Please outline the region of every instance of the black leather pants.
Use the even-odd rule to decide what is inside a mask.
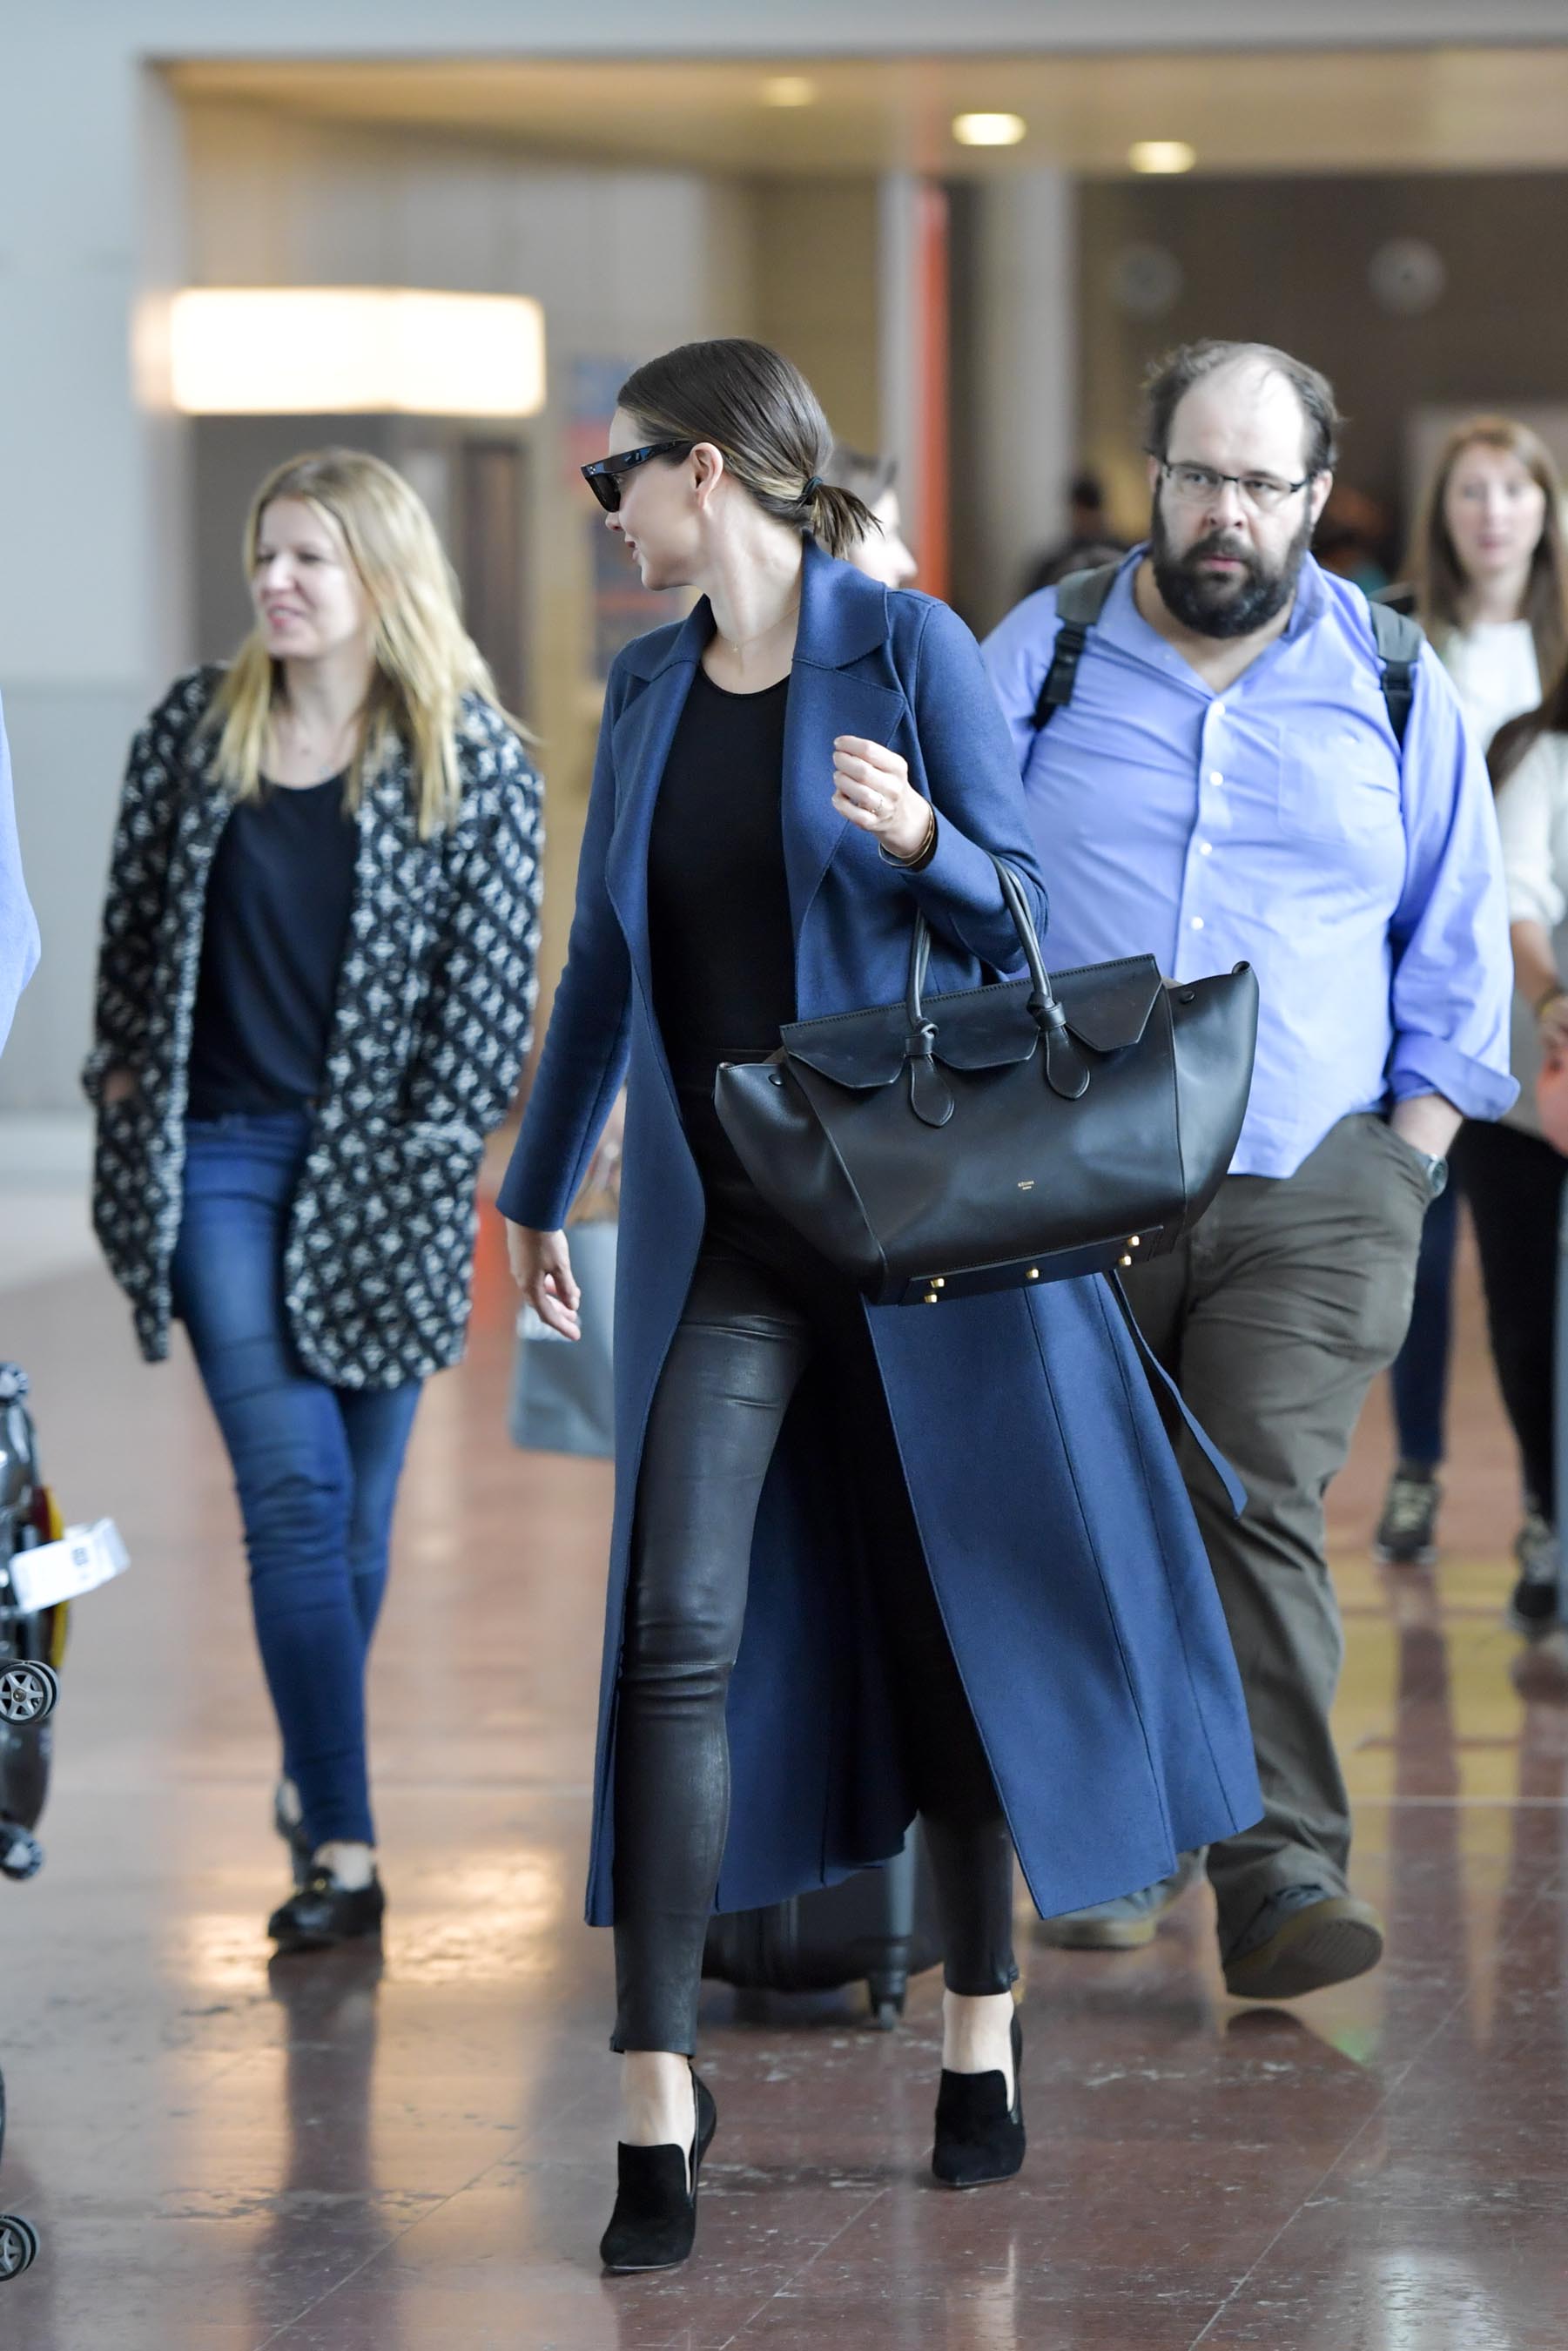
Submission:
[[[862,1543],[898,1698],[904,1776],[924,1825],[943,1934],[947,1987],[973,1996],[1005,1991],[1016,1978],[1011,1942],[1013,1851],[996,1789],[951,1653],[920,1545],[862,1310],[854,1290],[761,1203],[717,1128],[705,1082],[681,1097],[708,1196],[708,1223],[685,1313],[669,1352],[651,1414],[641,1472],[617,1714],[614,1894],[618,2011],[612,2048],[693,2053],[701,1964],[729,1818],[729,1765],[724,1706],[743,1626],[753,1529],[763,1482],[788,1406],[808,1365],[820,1362],[831,1380],[831,1421],[843,1437],[842,1472],[861,1510],[874,1514],[876,1541]]]

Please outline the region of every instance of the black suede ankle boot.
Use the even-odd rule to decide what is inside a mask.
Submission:
[[[601,2243],[601,2257],[606,2272],[640,2272],[677,2266],[689,2257],[695,2242],[696,2200],[701,2166],[716,2126],[716,2109],[713,2096],[693,2069],[695,2106],[695,2139],[690,2153],[690,2186],[687,2150],[675,2146],[642,2147],[618,2143],[618,2191],[612,2214]]]
[[[937,2179],[954,2189],[968,2189],[1009,2179],[1019,2171],[1024,2158],[1026,2141],[1021,2102],[1021,2025],[1016,2009],[1011,2024],[1014,2094],[1011,2108],[1008,2107],[1006,2076],[998,2070],[975,2074],[942,2070],[936,2110],[932,2167]]]
[[[386,1899],[378,1877],[373,1874],[366,1887],[344,1888],[329,1870],[313,1865],[303,1886],[272,1914],[267,1927],[281,1955],[326,1949],[381,1932]]]

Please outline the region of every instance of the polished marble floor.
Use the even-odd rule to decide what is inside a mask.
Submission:
[[[509,1319],[491,1233],[470,1363],[432,1387],[416,1436],[373,1700],[390,1920],[385,1952],[267,1966],[258,1926],[282,1885],[266,1804],[273,1752],[245,1613],[226,1473],[187,1363],[142,1371],[108,1281],[79,1268],[0,1292],[0,1351],[30,1367],[49,1468],[72,1518],[113,1512],[135,1553],[131,1574],[79,1607],[41,1877],[0,1890],[0,2048],[12,2105],[0,2202],[30,2217],[46,2240],[37,2266],[0,2291],[0,2344],[36,2351],[1562,2351],[1568,2343],[1568,2021],[1564,2001],[1568,1705],[1515,1692],[1516,1644],[1500,1625],[1514,1479],[1467,1290],[1447,1552],[1435,1573],[1375,1571],[1364,1552],[1386,1444],[1376,1404],[1333,1502],[1350,1640],[1340,1722],[1358,1807],[1357,1882],[1389,1915],[1390,1956],[1375,1976],[1284,2010],[1254,2011],[1224,1997],[1200,1888],[1148,1951],[1114,1959],[1049,1953],[1024,1938],[1030,2165],[1014,2187],[954,2198],[924,2175],[937,2050],[936,1984],[922,1979],[898,2036],[868,2032],[852,2001],[745,2022],[715,1993],[705,2059],[723,2115],[704,2190],[698,2259],[678,2276],[605,2282],[593,2257],[609,2193],[614,2063],[605,2054],[608,1941],[580,1925],[580,1897],[608,1479],[602,1467],[514,1455],[501,1432]]]

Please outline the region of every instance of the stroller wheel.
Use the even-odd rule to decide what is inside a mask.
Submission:
[[[0,2214],[0,2282],[11,2279],[29,2268],[37,2258],[40,2247],[37,2232],[27,2221],[15,2215]]]
[[[45,1851],[40,1843],[25,1828],[15,1823],[0,1818],[0,1876],[13,1882],[24,1882],[37,1875],[44,1864]]]
[[[0,1720],[21,1725],[40,1721],[51,1712],[57,1699],[59,1687],[57,1677],[50,1667],[40,1660],[13,1660],[0,1667]]]

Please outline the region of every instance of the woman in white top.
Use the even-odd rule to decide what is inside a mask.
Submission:
[[[1410,564],[1413,606],[1454,681],[1476,739],[1484,750],[1506,722],[1534,709],[1561,670],[1568,645],[1568,564],[1564,552],[1561,485],[1552,457],[1536,434],[1512,419],[1482,415],[1458,426],[1442,449],[1426,496]],[[1390,1374],[1399,1454],[1374,1542],[1378,1557],[1400,1564],[1428,1561],[1435,1552],[1450,1348],[1452,1280],[1460,1185],[1452,1182],[1428,1214],[1424,1230],[1409,1334]],[[1528,1586],[1550,1611],[1555,1553],[1542,1492],[1534,1482],[1527,1451],[1525,1519],[1517,1545],[1522,1575],[1515,1610],[1529,1614]],[[1475,1182],[1490,1183],[1489,1154],[1466,1143],[1457,1155],[1456,1170],[1475,1161]],[[1479,1227],[1483,1205],[1471,1197]]]
[[[1493,1140],[1467,1125],[1456,1145],[1469,1195],[1480,1256],[1491,1345],[1503,1398],[1519,1444],[1531,1523],[1510,1612],[1516,1629],[1531,1635],[1549,1629],[1558,1615],[1553,1406],[1558,1234],[1567,1161],[1542,1135],[1534,1087],[1544,1056],[1568,1054],[1568,995],[1562,979],[1568,959],[1568,675],[1563,675],[1541,706],[1500,729],[1490,756],[1504,855],[1516,981],[1511,1061],[1521,1091]]]

